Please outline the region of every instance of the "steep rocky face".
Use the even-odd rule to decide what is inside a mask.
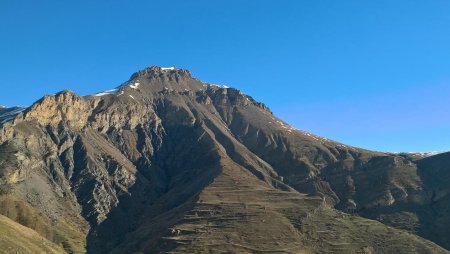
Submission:
[[[197,80],[185,69],[150,67],[133,74],[129,80],[115,89],[88,96],[80,96],[68,91],[45,97],[28,108],[0,109],[0,213],[38,233],[71,253],[82,253],[197,252],[227,251],[232,252],[262,252],[409,253],[447,253],[445,249],[407,231],[418,234],[449,248],[447,227],[442,226],[449,218],[444,211],[449,203],[444,178],[440,185],[434,185],[433,179],[447,174],[449,163],[436,156],[417,161],[413,156],[373,152],[340,144],[293,128],[275,117],[266,106],[235,89],[211,85]],[[356,215],[378,220],[382,223],[362,218]],[[399,229],[389,228],[383,222]]]

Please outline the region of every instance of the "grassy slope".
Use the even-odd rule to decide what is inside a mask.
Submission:
[[[21,225],[2,215],[0,215],[0,253],[65,253],[62,247],[58,246],[39,235],[36,231]]]

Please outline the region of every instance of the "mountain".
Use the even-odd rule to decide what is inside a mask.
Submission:
[[[205,83],[193,77],[189,71],[175,68],[162,68],[153,66],[133,74],[128,81],[114,89],[93,95],[81,96],[69,91],[46,96],[27,108],[0,108],[0,214],[8,218],[9,225],[15,225],[15,235],[23,231],[23,235],[14,238],[25,242],[29,230],[56,246],[46,252],[89,253],[336,253],[449,253],[449,188],[450,152],[427,157],[404,153],[383,153],[352,147],[293,128],[272,114],[268,107],[236,89]],[[7,239],[9,246],[19,245]]]

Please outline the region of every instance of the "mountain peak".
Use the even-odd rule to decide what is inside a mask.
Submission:
[[[166,76],[175,75],[183,76],[187,77],[192,78],[192,74],[188,71],[190,70],[180,69],[174,66],[170,67],[150,66],[151,67],[144,68],[144,69],[134,73],[130,78],[130,80],[132,80],[138,78],[145,78],[160,77],[163,75],[168,75]]]

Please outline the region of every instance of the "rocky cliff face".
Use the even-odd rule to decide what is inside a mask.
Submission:
[[[27,108],[0,108],[0,213],[33,230],[70,253],[113,253],[208,252],[227,251],[231,252],[342,253],[446,253],[450,245],[446,236],[450,233],[447,226],[448,190],[444,177],[449,170],[445,155],[438,155],[419,160],[413,156],[374,152],[348,146],[295,129],[274,116],[266,106],[235,89],[210,85],[193,78],[189,71],[172,68],[149,67],[132,75],[128,81],[112,90],[89,96],[80,96],[68,91],[45,97]],[[437,186],[433,179],[442,179]]]

